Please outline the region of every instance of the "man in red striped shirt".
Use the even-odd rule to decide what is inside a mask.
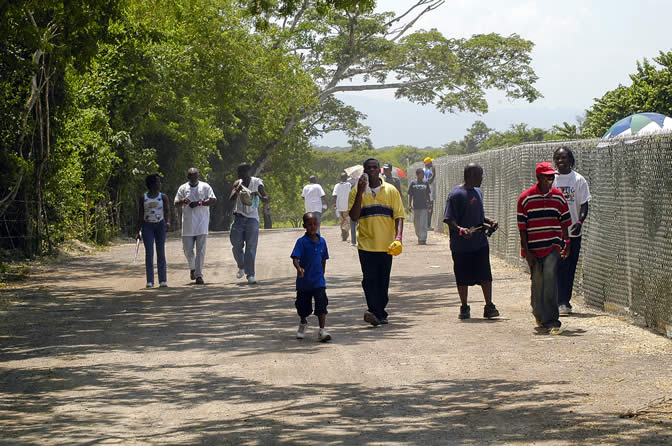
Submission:
[[[531,301],[535,318],[538,326],[548,329],[550,334],[557,334],[561,325],[559,321],[557,271],[559,258],[566,258],[569,253],[570,240],[568,234],[568,229],[571,224],[570,212],[565,197],[559,189],[552,187],[556,172],[550,162],[541,162],[536,167],[537,184],[521,194],[517,204],[517,219],[521,242],[521,253],[530,267],[532,284]]]

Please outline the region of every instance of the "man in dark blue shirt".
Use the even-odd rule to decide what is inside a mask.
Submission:
[[[489,318],[500,316],[498,310],[492,302],[492,278],[489,257],[489,245],[483,226],[485,222],[494,230],[497,226],[497,222],[493,219],[485,217],[482,194],[480,188],[483,177],[483,169],[478,164],[470,163],[464,168],[464,183],[454,188],[451,192],[447,201],[444,216],[444,222],[450,227],[450,244],[458,292],[461,302],[459,319],[470,319],[470,308],[468,304],[468,287],[477,284],[481,286],[485,298],[484,317]]]
[[[298,239],[291,254],[293,264],[297,271],[296,287],[297,293],[295,305],[301,320],[296,336],[299,340],[305,338],[305,332],[307,325],[307,317],[313,312],[312,301],[315,298],[315,309],[314,313],[318,318],[320,328],[318,334],[318,341],[323,342],[331,341],[331,336],[325,328],[328,300],[326,294],[326,284],[324,273],[326,266],[326,261],[329,257],[326,242],[317,232],[319,225],[317,216],[312,213],[306,213],[303,217],[303,226],[306,230],[306,234]]]

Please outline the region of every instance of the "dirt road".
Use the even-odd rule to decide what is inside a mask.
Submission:
[[[144,289],[144,264],[132,264],[134,245],[128,244],[45,269],[18,290],[2,292],[11,303],[0,311],[0,443],[7,444],[386,444],[672,444],[670,404],[656,404],[656,399],[672,396],[672,341],[578,304],[578,315],[563,318],[565,331],[559,337],[536,333],[529,309],[529,277],[493,259],[494,297],[503,317],[490,321],[482,319],[482,294],[472,287],[472,320],[457,321],[458,302],[446,238],[432,233],[428,246],[418,246],[408,227],[404,253],[393,261],[389,326],[373,328],[364,323],[360,268],[355,249],[339,240],[337,227],[323,229],[332,256],[327,265],[329,308],[328,325],[334,340],[327,345],[316,342],[317,321],[311,316],[308,337],[300,342],[294,336],[298,320],[293,306],[294,272],[288,256],[300,231],[270,231],[261,233],[257,261],[258,286],[237,281],[227,233],[211,234],[208,244],[204,286],[191,286],[178,239],[168,242],[169,289]],[[629,419],[618,415],[650,404],[650,410]]]

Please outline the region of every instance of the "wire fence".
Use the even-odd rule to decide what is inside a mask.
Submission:
[[[583,229],[582,249],[574,289],[575,294],[582,294],[588,304],[613,312],[626,313],[647,326],[672,336],[672,136],[668,135],[606,141],[601,139],[526,144],[460,156],[448,156],[436,159],[435,204],[432,221],[434,228],[442,228],[443,211],[450,189],[463,182],[463,169],[468,162],[476,162],[485,169],[482,189],[486,214],[498,220],[500,228],[491,238],[491,252],[511,264],[527,268],[520,254],[520,243],[516,218],[516,205],[519,194],[536,182],[535,165],[542,161],[552,161],[552,153],[563,145],[571,148],[576,158],[575,170],[586,178],[592,195],[589,214]]]

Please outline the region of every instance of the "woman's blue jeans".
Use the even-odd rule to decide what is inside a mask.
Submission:
[[[154,243],[156,243],[157,263],[159,282],[167,282],[167,270],[165,252],[166,230],[165,219],[157,223],[143,222],[142,229],[142,236],[145,248],[145,255],[146,277],[148,283],[154,283],[154,266],[153,262],[154,248]]]

